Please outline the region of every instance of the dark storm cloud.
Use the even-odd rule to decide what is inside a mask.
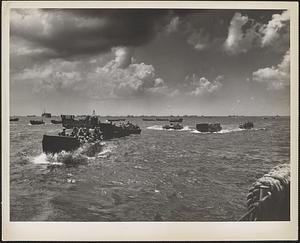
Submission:
[[[192,33],[196,30],[201,29],[201,33],[194,33],[191,39],[191,44],[203,35],[206,37],[206,42],[210,42],[217,38],[226,38],[228,29],[227,28],[236,10],[229,10],[223,11],[217,10],[173,9],[40,9],[36,10],[28,9],[13,10],[11,25],[11,36],[21,38],[38,46],[46,48],[48,50],[40,53],[40,57],[44,56],[70,57],[76,55],[96,54],[107,51],[116,46],[129,46],[136,47],[147,43],[151,40],[170,23],[172,17],[177,16],[182,20],[188,24],[184,26],[183,31]],[[251,18],[258,19],[263,22],[268,20],[274,12],[259,10],[245,10],[240,13],[247,15]]]
[[[81,54],[87,54],[104,52],[115,46],[139,46],[148,42],[168,23],[169,16],[173,14],[168,10],[138,10],[107,9],[103,10],[93,9],[63,9],[65,10],[57,9],[53,10],[47,9],[35,11],[16,11],[16,15],[20,15],[18,21],[11,21],[11,35],[19,37],[43,47],[53,50],[57,56],[66,57]]]

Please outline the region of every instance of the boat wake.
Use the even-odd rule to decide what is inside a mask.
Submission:
[[[103,146],[103,148],[100,152],[96,154],[96,158],[106,158],[110,157],[110,156],[117,146],[113,144],[108,143],[107,145],[104,141],[103,144],[104,145],[106,146]]]
[[[164,130],[161,125],[153,125],[155,126],[151,126],[147,127],[147,129],[154,130]]]
[[[154,130],[159,130],[164,131],[162,130],[167,131],[190,131],[194,129],[192,129],[188,126],[185,126],[181,129],[164,129],[162,125],[153,125],[155,126],[151,126],[147,127],[147,129]]]
[[[222,134],[235,132],[250,131],[254,131],[265,130],[265,128],[257,128],[249,129],[233,128],[228,128],[226,129],[222,129],[222,130],[217,132],[213,132],[213,133]],[[210,132],[201,132],[195,129],[192,129],[191,132],[197,134],[210,134]]]
[[[95,155],[98,155],[102,153],[106,153],[107,151],[102,147],[106,144],[102,142],[100,143],[88,144],[83,146],[76,150],[71,152],[61,151],[63,152],[52,154],[47,154],[43,153],[35,157],[33,157],[31,161],[35,164],[41,164],[53,166],[60,165],[70,166],[74,166],[88,163],[89,160],[95,159]]]

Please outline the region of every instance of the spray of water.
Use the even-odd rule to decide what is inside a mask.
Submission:
[[[87,144],[72,152],[69,152],[63,151],[59,153],[51,154],[47,154],[43,153],[31,159],[31,161],[35,164],[56,165],[74,166],[88,163],[89,160],[94,159],[96,154],[100,151],[104,152],[102,150],[104,143],[95,143],[93,144]]]
[[[165,129],[160,125],[153,125],[155,126],[151,126],[147,127],[147,129],[154,130],[158,130],[173,131],[189,131],[193,130],[188,126],[185,126],[181,129]]]

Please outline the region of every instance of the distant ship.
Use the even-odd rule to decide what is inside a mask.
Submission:
[[[44,124],[46,123],[42,120],[30,120],[30,124],[33,125],[39,125]]]
[[[10,118],[10,121],[18,121],[20,119],[18,118]]]
[[[156,121],[156,119],[154,118],[143,118],[143,121]]]
[[[177,118],[173,118],[168,121],[173,122],[179,122],[179,123],[183,122],[183,118],[179,118],[175,119]]]
[[[107,121],[112,122],[121,121],[125,121],[125,118],[116,118],[114,119],[107,119]]]
[[[157,121],[169,121],[169,118],[156,118]]]
[[[43,114],[42,112],[42,117],[49,118],[51,118],[51,113],[48,113],[44,112]]]

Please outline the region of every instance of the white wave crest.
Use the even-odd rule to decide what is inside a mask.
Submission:
[[[233,132],[244,131],[247,129],[234,128],[232,129],[223,129],[220,131],[215,133],[228,133]]]
[[[110,155],[113,151],[115,147],[116,146],[108,146],[104,147],[104,149],[99,153],[97,155],[98,158],[106,158],[110,156]]]
[[[147,129],[154,130],[158,130],[173,131],[189,131],[193,130],[188,126],[185,126],[181,129],[164,129],[163,126],[159,125],[153,125],[155,126],[151,126],[147,127]]]
[[[151,126],[147,127],[147,129],[154,130],[164,130],[161,125],[153,125],[155,126]]]
[[[252,131],[265,130],[265,128],[257,128],[249,129],[233,128],[228,128],[226,129],[222,129],[222,130],[217,132],[213,132],[213,133],[222,134],[234,132],[248,131]],[[210,134],[210,132],[201,132],[195,129],[191,129],[192,134],[193,133],[200,134]]]
[[[60,165],[64,164],[62,162],[58,162],[57,159],[57,154],[53,155],[54,156],[48,155],[44,154],[46,153],[41,153],[41,154],[37,156],[32,158],[32,162],[35,164],[56,165]]]

